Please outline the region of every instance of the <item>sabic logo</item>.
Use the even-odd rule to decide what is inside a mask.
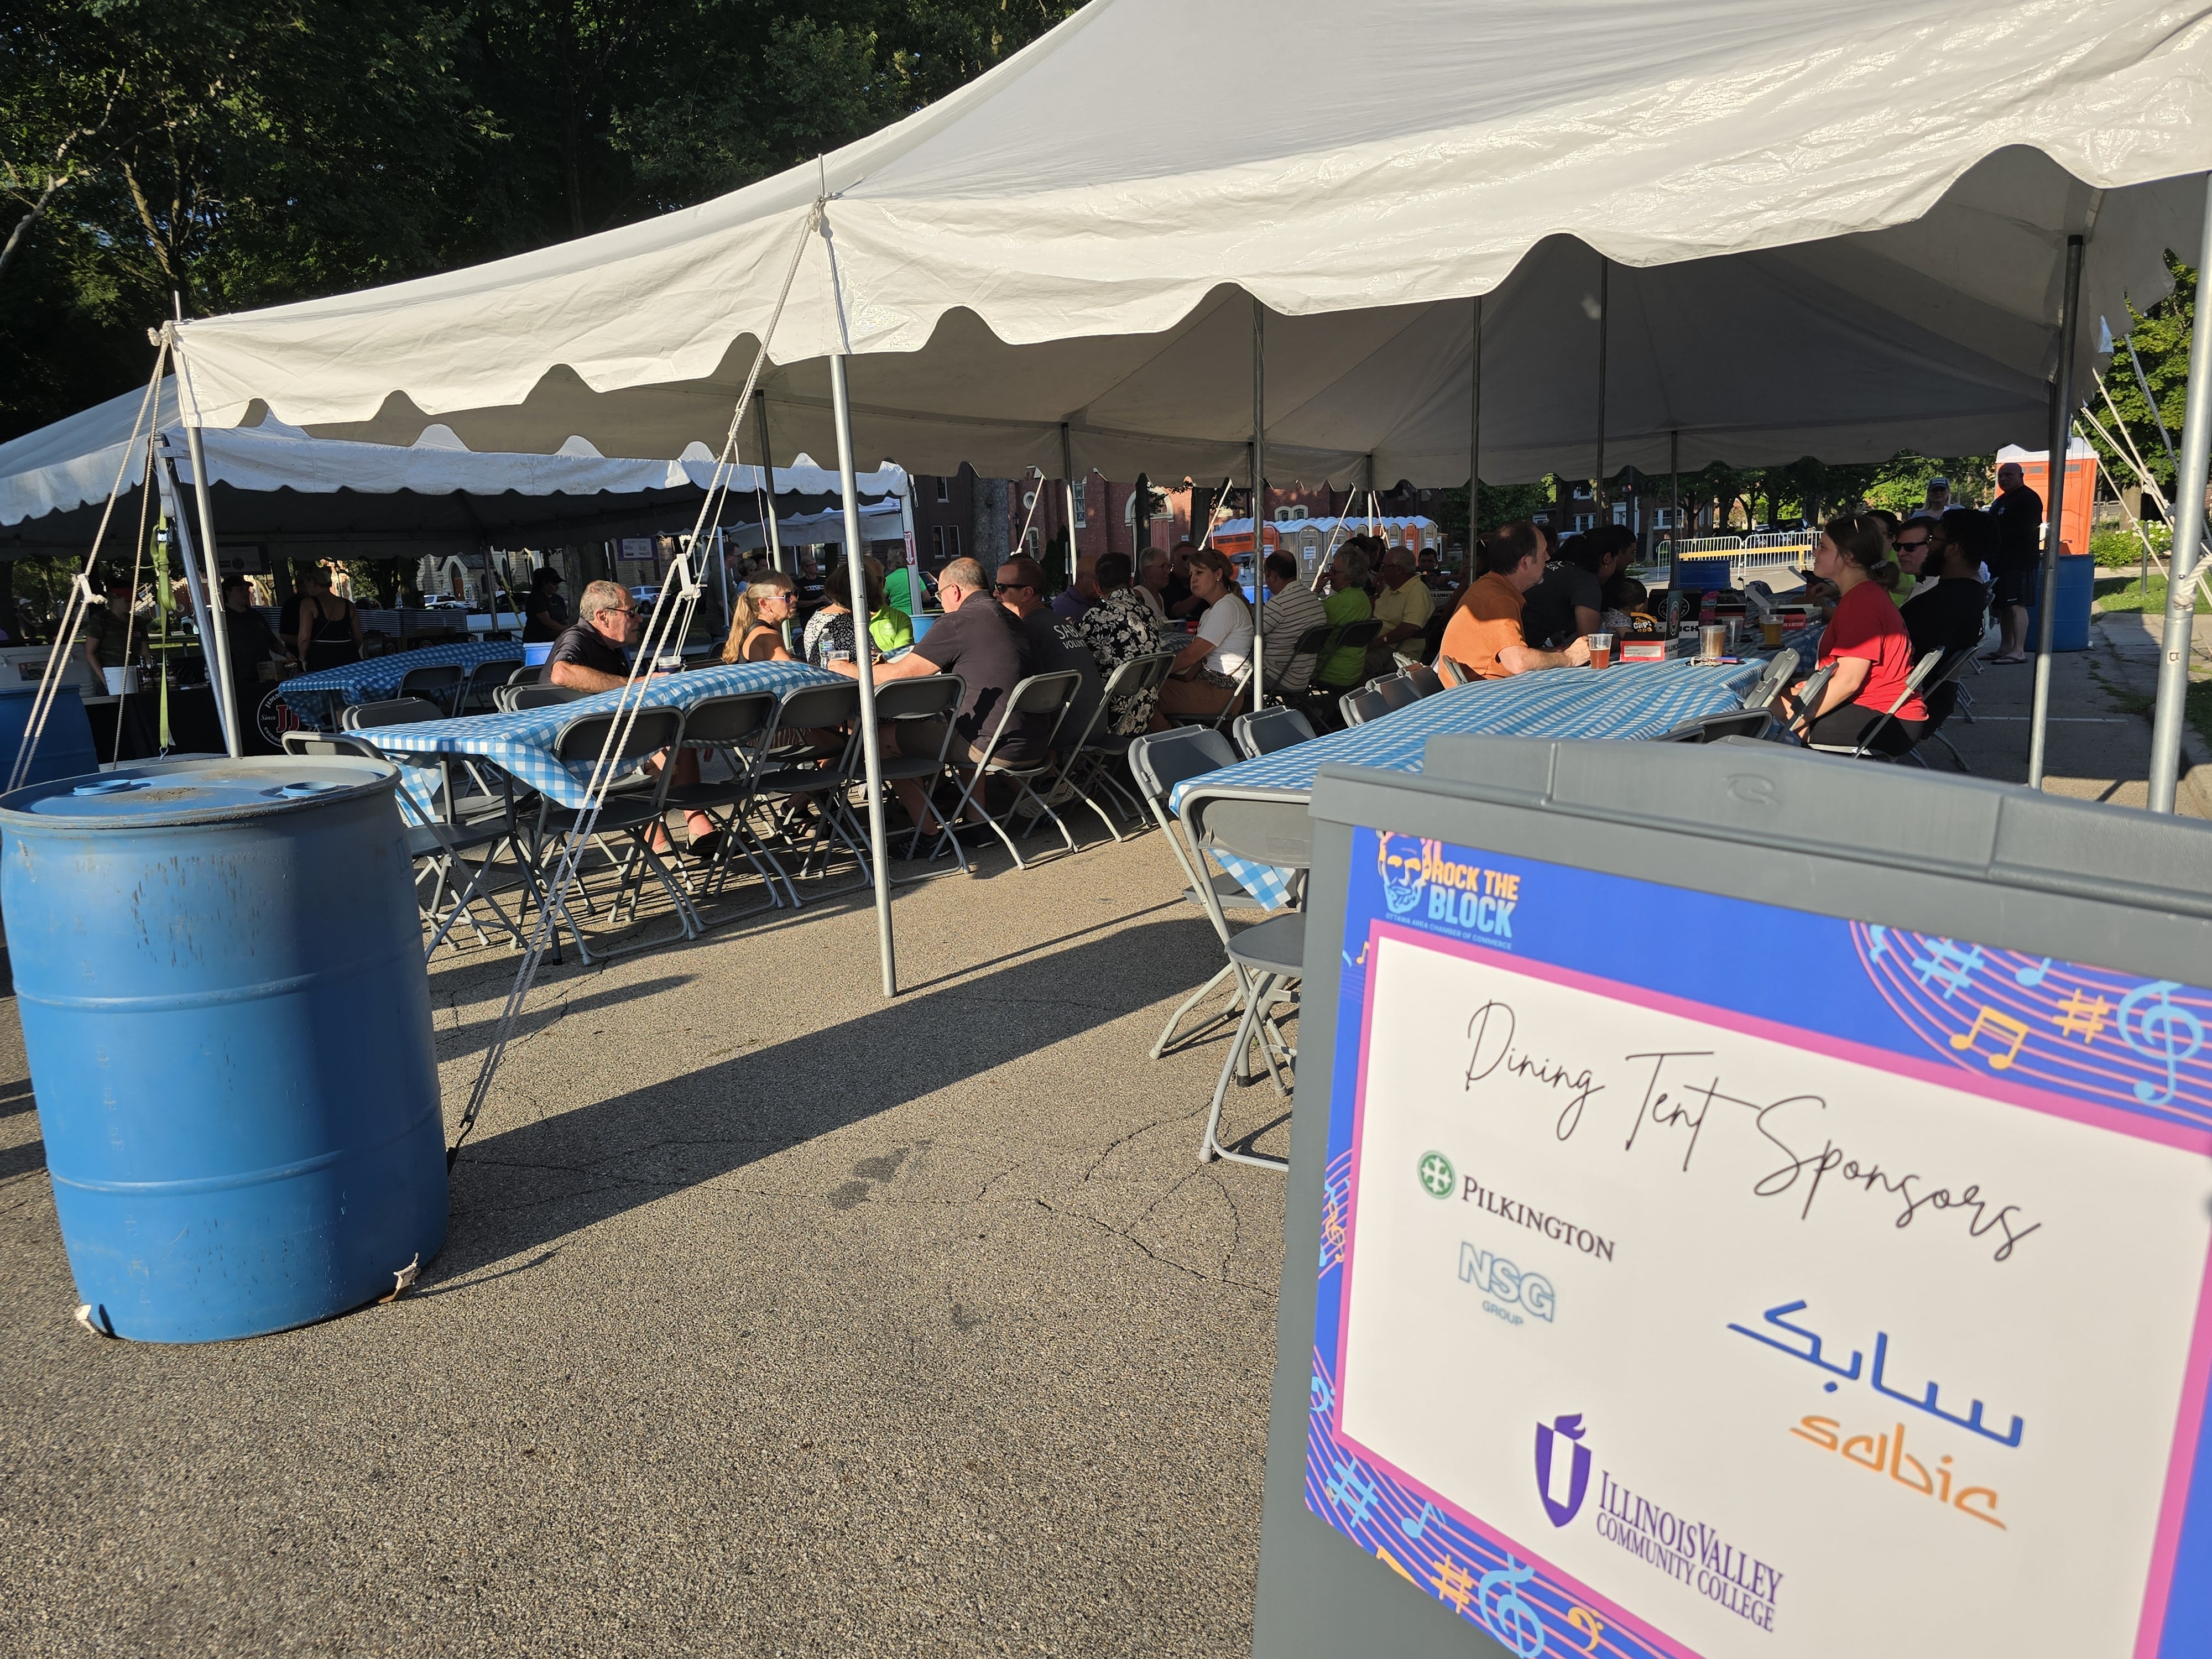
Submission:
[[[1535,1468],[1539,1493],[1552,1524],[1556,1528],[1565,1527],[1575,1518],[1586,1497],[1592,1460],[1591,1449],[1581,1442],[1585,1431],[1580,1413],[1559,1416],[1551,1424],[1537,1425],[1535,1439]],[[1560,1474],[1567,1488],[1564,1498],[1554,1496],[1555,1449],[1562,1439],[1570,1443],[1572,1452]]]

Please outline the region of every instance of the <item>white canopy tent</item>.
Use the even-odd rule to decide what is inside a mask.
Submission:
[[[472,546],[489,534],[607,537],[690,523],[715,470],[713,454],[696,443],[668,460],[601,455],[587,440],[571,436],[556,453],[474,453],[443,426],[428,427],[407,447],[323,439],[264,416],[257,425],[204,433],[203,446],[224,539],[294,543],[303,554],[327,543],[414,553],[419,542]],[[119,471],[127,490],[143,485],[146,446],[130,442],[143,393],[133,392],[0,446],[0,553],[82,554]],[[836,497],[838,477],[803,455],[773,473],[780,510],[805,512]],[[864,499],[896,502],[909,488],[903,471],[890,467],[856,476]],[[762,474],[747,465],[732,483],[733,515],[751,519]],[[173,379],[161,387],[161,428],[180,434]],[[191,460],[181,438],[171,446],[182,485],[196,487]]]
[[[236,425],[257,402],[324,435],[408,442],[434,421],[484,447],[547,451],[568,435],[633,431],[658,448],[719,439],[762,351],[761,390],[787,442],[888,454],[918,470],[1254,477],[1375,484],[1753,464],[1979,449],[2041,430],[2093,361],[2100,332],[2078,325],[2166,293],[2165,251],[2197,246],[2212,149],[2212,21],[2154,0],[1841,0],[1820,8],[1722,0],[1661,8],[1621,0],[1380,0],[1352,15],[1322,0],[1100,0],[975,83],[866,141],[696,209],[498,263],[389,288],[181,325],[189,422]],[[1237,65],[1231,88],[1324,67],[1329,104],[1188,96],[1150,71],[1167,39],[1192,63]],[[877,823],[878,902],[890,989],[888,888]],[[877,775],[869,674],[861,700],[872,785]]]

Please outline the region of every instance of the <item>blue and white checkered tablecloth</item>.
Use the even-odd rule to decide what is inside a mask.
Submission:
[[[1320,767],[1334,763],[1417,774],[1429,738],[1444,734],[1627,739],[1652,738],[1696,716],[1735,708],[1764,668],[1760,660],[1707,666],[1677,659],[1665,663],[1620,665],[1601,671],[1558,669],[1444,690],[1372,721],[1224,769],[1177,787],[1170,801],[1177,811],[1187,792],[1200,783],[1308,792]],[[1287,873],[1277,868],[1223,859],[1222,866],[1261,901],[1274,906],[1287,902]]]
[[[554,756],[553,744],[560,731],[578,717],[616,710],[623,693],[617,689],[547,708],[374,728],[359,734],[393,757],[471,757],[491,762],[522,784],[566,806],[582,806],[592,765],[564,766]],[[690,708],[711,697],[756,690],[782,692],[799,686],[838,683],[841,677],[795,662],[763,662],[724,665],[650,678],[645,684],[641,701],[644,708]],[[434,769],[406,767],[410,792],[421,800],[437,781]]]
[[[507,661],[520,665],[523,659],[523,645],[512,641],[469,642],[387,653],[339,666],[297,676],[283,683],[281,699],[301,718],[326,730],[336,727],[338,708],[395,695],[406,673],[417,668],[457,664],[468,671],[484,662]]]

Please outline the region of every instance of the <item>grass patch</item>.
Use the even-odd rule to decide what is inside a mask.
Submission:
[[[2104,613],[2164,613],[2166,602],[2166,582],[2164,576],[2154,574],[2147,586],[2138,575],[2132,577],[2098,576],[2094,582],[2095,599]],[[2197,598],[2196,612],[2199,615],[2212,615],[2212,605],[2209,605],[2200,586]]]
[[[2185,710],[2188,723],[2203,741],[2212,744],[2212,678],[2192,680],[2185,697]],[[2154,714],[2154,698],[2117,687],[2103,681],[2100,675],[2100,681],[2113,704],[2123,711],[2152,718]]]

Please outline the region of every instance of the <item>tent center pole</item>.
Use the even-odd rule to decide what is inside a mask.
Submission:
[[[1609,317],[1609,259],[1601,255],[1597,323],[1598,330],[1596,376],[1596,474],[1594,483],[1595,516],[1601,524],[1610,523],[1609,501],[1606,474],[1606,460]]]
[[[1253,711],[1257,713],[1266,706],[1265,665],[1266,553],[1263,528],[1266,519],[1265,453],[1264,305],[1255,297],[1253,301],[1253,419],[1252,466],[1254,610],[1251,693]]]
[[[1060,427],[1062,459],[1067,564],[1066,568],[1067,586],[1073,590],[1077,580],[1079,561],[1076,531],[1076,492],[1078,483],[1073,459],[1070,424],[1064,421]]]
[[[846,359],[841,353],[830,358],[848,580],[854,610],[855,661],[860,693],[860,724],[868,800],[871,856],[873,873],[883,992],[887,999],[896,994],[879,730],[876,716],[872,654],[867,603],[865,545],[861,543]]]
[[[1673,548],[1681,538],[1680,499],[1679,428],[1670,431],[1670,485],[1668,586],[1672,586],[1674,561]]]
[[[229,756],[234,759],[242,757],[224,664],[228,653],[219,648],[216,619],[209,610],[201,574],[195,534],[182,512],[181,487],[163,435],[157,478],[165,507],[179,541],[179,556],[217,712]]]
[[[1466,546],[1467,563],[1462,581],[1471,583],[1475,575],[1475,551],[1479,534],[1480,430],[1482,386],[1482,338],[1483,299],[1479,295],[1474,301],[1471,362],[1472,377],[1472,398],[1470,427],[1468,506],[1468,531]]]
[[[2192,641],[2196,589],[2204,526],[2209,461],[2212,463],[2212,342],[2201,277],[2193,307],[2188,383],[2175,499],[2176,513],[2168,563],[2166,605],[2156,696],[2148,801],[2150,811],[2174,811]],[[2202,273],[2212,259],[2212,175],[2208,175],[2198,270]]]
[[[2044,781],[2057,589],[2067,465],[2075,410],[2073,369],[2078,333],[2080,292],[2085,240],[2079,234],[2068,237],[2057,366],[2053,378],[2046,506],[2046,527],[2041,568],[2039,623],[2033,693],[2027,787],[2039,791]]]
[[[774,501],[775,489],[769,429],[764,392],[757,390],[754,396],[760,448],[760,463],[763,475],[764,528],[772,569],[785,571],[777,513]]]

